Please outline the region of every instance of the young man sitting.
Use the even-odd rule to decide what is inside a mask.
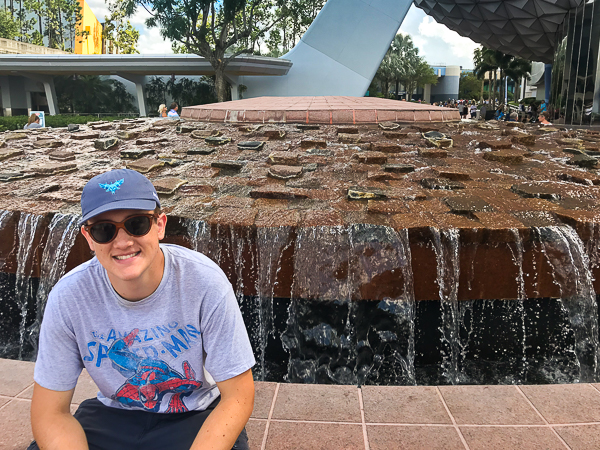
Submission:
[[[232,287],[219,267],[206,256],[179,246],[159,243],[164,237],[167,218],[160,210],[160,203],[154,187],[142,174],[126,169],[118,169],[94,177],[85,186],[82,195],[82,231],[95,257],[63,276],[49,295],[41,329],[31,413],[34,441],[28,449],[104,449],[108,450],[153,449],[248,449],[245,425],[253,409],[254,387],[251,369],[255,362],[248,337]],[[77,379],[85,367],[99,388],[98,398],[83,401],[73,416],[69,410]]]

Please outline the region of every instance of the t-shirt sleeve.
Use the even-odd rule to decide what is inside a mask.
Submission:
[[[230,284],[224,296],[213,305],[204,304],[201,310],[201,323],[203,344],[206,355],[205,366],[207,370],[217,382],[221,382],[241,374],[254,366],[255,362],[247,331],[236,299]]]
[[[65,320],[65,311],[61,311],[61,307],[55,292],[53,290],[49,296],[42,322],[39,341],[39,348],[34,373],[34,381],[46,389],[58,391],[67,391],[75,387],[79,376],[83,368],[83,364],[74,333]]]

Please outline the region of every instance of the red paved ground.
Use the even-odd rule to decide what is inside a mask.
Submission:
[[[181,113],[182,118],[204,121],[219,122],[280,123],[332,124],[365,124],[391,121],[404,123],[421,122],[447,122],[460,120],[459,110],[409,102],[367,97],[323,96],[321,97],[263,97],[213,104],[184,107]]]
[[[354,386],[310,385],[258,382],[256,386],[255,408],[247,427],[251,450],[330,450],[334,449],[367,450],[497,450],[566,450],[588,450],[600,448],[600,386],[594,384],[466,386]],[[32,439],[29,421],[29,414],[34,363],[0,359],[0,450],[24,450]],[[85,371],[79,379],[73,400],[72,411],[84,399],[94,397],[98,390]]]

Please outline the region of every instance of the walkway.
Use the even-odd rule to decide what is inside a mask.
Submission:
[[[567,385],[491,386],[431,386],[405,387],[305,385],[259,382],[256,386],[255,408],[247,427],[252,450],[317,450],[354,449],[387,450],[395,449],[414,450],[487,450],[491,449],[514,450],[542,449],[547,450],[587,450],[600,448],[600,385],[590,384]],[[32,389],[33,363],[0,359],[0,441],[0,450],[24,450],[32,437],[29,424],[29,412]],[[96,387],[84,372],[75,391],[73,407],[86,398],[95,396]]]
[[[202,121],[217,122],[281,123],[332,124],[361,124],[387,122],[418,123],[460,121],[459,110],[417,103],[369,97],[329,96],[317,97],[263,97],[212,104],[184,107],[181,113],[182,118]]]

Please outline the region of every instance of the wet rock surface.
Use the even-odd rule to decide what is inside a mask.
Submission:
[[[536,125],[493,123],[447,123],[408,126],[393,122],[360,126],[301,126],[293,124],[251,125],[242,126],[188,121],[164,121],[138,120],[80,126],[77,132],[69,132],[67,128],[3,133],[0,139],[8,145],[0,150],[0,158],[3,162],[0,209],[16,209],[42,213],[61,211],[77,212],[76,204],[69,200],[80,194],[81,185],[95,175],[113,168],[130,167],[145,173],[152,181],[169,178],[187,180],[189,186],[210,186],[212,190],[193,203],[186,201],[186,190],[179,188],[164,202],[173,215],[192,218],[209,217],[221,208],[221,198],[232,195],[239,199],[269,198],[281,201],[280,208],[305,215],[311,211],[335,211],[345,224],[361,222],[394,226],[393,214],[419,214],[432,224],[453,223],[446,216],[456,215],[439,191],[480,198],[496,213],[511,216],[518,222],[525,198],[542,199],[547,203],[527,205],[533,211],[550,211],[551,215],[570,210],[600,210],[600,177],[596,166],[600,135],[581,130],[543,129]],[[385,196],[378,203],[395,202],[388,208],[370,205],[368,199],[348,201],[348,190],[356,187]],[[50,176],[59,187],[52,200],[46,195],[42,200],[36,175]],[[430,140],[452,139],[453,144],[450,148],[427,147]],[[264,209],[268,205],[243,203],[245,208]],[[194,133],[201,134],[206,143],[199,145]],[[511,138],[499,137],[505,133],[521,133]],[[59,150],[52,150],[55,142],[63,143]],[[476,217],[471,215],[471,220],[486,228]],[[68,162],[71,166],[55,165]]]

